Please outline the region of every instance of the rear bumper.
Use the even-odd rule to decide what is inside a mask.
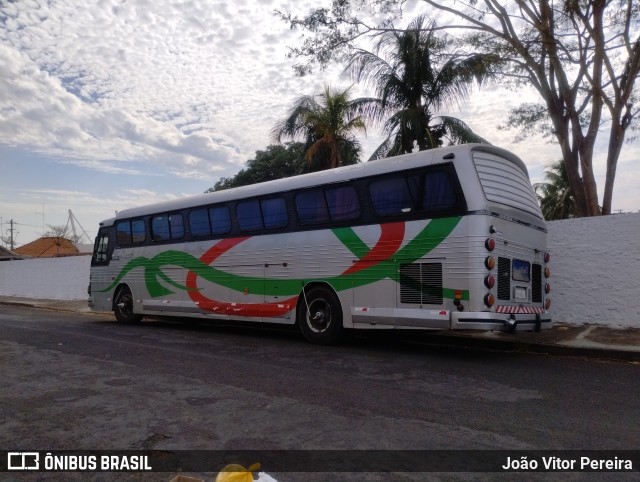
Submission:
[[[512,313],[476,312],[453,312],[451,318],[451,329],[458,329],[488,330],[497,331],[536,331],[551,328],[552,324],[551,316],[548,312],[520,314]]]

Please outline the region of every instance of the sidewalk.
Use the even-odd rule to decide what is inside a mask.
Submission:
[[[640,363],[640,328],[614,328],[603,325],[581,325],[554,324],[552,328],[537,333],[531,332],[470,332],[460,331],[426,332],[417,339],[416,343],[464,346],[489,350],[530,352],[557,355],[574,356],[587,356],[606,359],[613,359]],[[0,296],[0,305],[5,304],[75,312],[90,312],[86,301],[47,300]]]

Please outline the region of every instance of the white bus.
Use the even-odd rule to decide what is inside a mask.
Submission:
[[[345,329],[415,329],[536,330],[551,327],[549,271],[545,224],[524,163],[512,153],[489,145],[471,144],[430,150],[126,210],[100,224],[91,265],[89,306],[94,310],[113,311],[120,322],[137,322],[145,315],[188,317],[268,323],[297,324],[305,337],[313,343],[328,344],[337,341]]]

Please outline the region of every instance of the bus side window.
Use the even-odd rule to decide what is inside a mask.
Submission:
[[[284,198],[272,198],[270,199],[265,199],[261,201],[261,206],[265,228],[270,229],[275,229],[287,226],[288,222],[288,214],[286,208],[286,204]]]
[[[132,243],[131,238],[132,240],[131,233],[131,226],[130,221],[121,221],[116,224],[117,242],[119,246],[127,245]]]
[[[332,221],[339,221],[352,220],[358,218],[361,212],[356,189],[352,186],[340,186],[342,187],[330,188],[325,189],[325,193],[330,215]]]
[[[393,216],[412,212],[413,208],[413,204],[406,181],[404,177],[397,177],[373,182],[369,186],[370,195],[375,213],[380,216]]]
[[[253,231],[265,228],[264,227],[259,202],[255,200],[238,203],[236,210],[239,226],[244,231]]]
[[[312,190],[314,191],[299,192],[295,198],[295,203],[296,209],[300,223],[304,225],[324,223],[329,221],[329,215],[324,195],[321,190]]]
[[[154,241],[162,241],[170,239],[170,232],[168,216],[153,216],[151,224],[151,236]]]
[[[209,217],[211,228],[211,232],[214,234],[225,234],[231,231],[231,221],[229,209],[227,206],[219,206],[215,207],[209,208]]]
[[[169,215],[169,220],[171,239],[182,239],[185,233],[184,228],[184,223],[182,214],[177,213]]]
[[[446,210],[454,207],[456,203],[456,196],[454,188],[451,183],[450,179],[446,172],[442,171],[434,171],[425,174],[424,185],[424,196],[422,202],[422,208],[428,211]]]
[[[202,208],[200,209],[195,209],[189,213],[189,221],[190,229],[192,236],[196,237],[205,236],[211,234],[211,229],[209,221],[209,216],[206,208]]]
[[[141,244],[145,242],[146,236],[145,223],[143,219],[131,220],[131,239],[134,244]]]
[[[133,244],[141,244],[145,242],[146,238],[145,219],[136,219],[134,220],[129,220],[121,221],[116,224],[117,242],[118,246],[123,246]]]
[[[171,239],[176,240],[184,237],[184,227],[182,215],[178,213],[173,214],[154,216],[151,222],[151,236],[154,241],[163,241]]]

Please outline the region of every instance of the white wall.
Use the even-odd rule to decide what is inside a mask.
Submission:
[[[89,272],[91,256],[74,256],[72,257],[46,258],[6,261],[0,262],[0,295],[42,299],[71,300],[84,300],[88,298],[87,289],[89,282]]]
[[[552,256],[550,266],[552,273],[550,280],[552,305],[551,312],[554,320],[578,325],[583,323],[627,327],[640,327],[640,213],[588,218],[582,218],[548,222],[548,247]]]
[[[550,267],[552,271],[551,283],[552,315],[554,320],[577,325],[585,323],[627,327],[640,327],[640,213],[548,222],[548,246],[552,256]],[[79,300],[86,299],[89,280],[90,256],[25,260],[0,262],[0,295],[48,299]]]

